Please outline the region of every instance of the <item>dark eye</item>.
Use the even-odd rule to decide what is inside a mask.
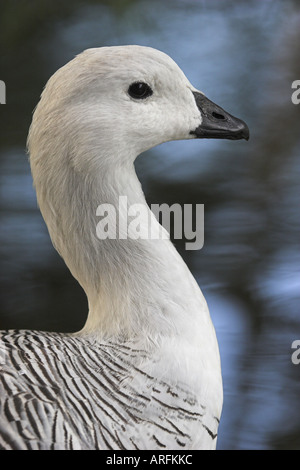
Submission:
[[[139,99],[144,99],[153,94],[153,92],[149,85],[143,82],[135,82],[130,85],[128,89],[128,93],[132,98]]]

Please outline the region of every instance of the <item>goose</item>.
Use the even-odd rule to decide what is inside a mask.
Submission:
[[[150,47],[132,45],[92,48],[84,51],[54,73],[46,85],[33,115],[28,137],[31,170],[39,207],[48,228],[52,243],[86,293],[88,304],[88,317],[81,331],[69,334],[23,330],[1,330],[0,448],[6,450],[160,450],[215,449],[223,401],[222,379],[218,344],[206,301],[198,285],[168,236],[156,239],[119,236],[100,239],[96,235],[97,207],[102,204],[110,204],[117,208],[120,196],[127,196],[128,205],[141,204],[144,208],[141,223],[149,216],[155,228],[162,228],[148,206],[134,167],[134,161],[139,154],[166,141],[198,138],[249,139],[249,129],[243,121],[229,114],[192,86],[178,65],[166,54]],[[118,210],[119,219],[124,219],[126,210],[123,204]]]

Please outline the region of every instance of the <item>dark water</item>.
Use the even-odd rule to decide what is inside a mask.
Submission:
[[[153,46],[171,55],[194,85],[223,107],[246,121],[251,129],[250,142],[210,141],[188,141],[165,144],[137,158],[137,169],[149,203],[205,203],[205,245],[201,251],[185,251],[183,243],[177,241],[176,245],[198,281],[207,299],[216,328],[222,359],[225,398],[218,449],[300,449],[300,366],[291,362],[291,343],[300,337],[300,251],[299,247],[300,107],[291,102],[291,83],[300,78],[300,7],[298,1],[157,1],[127,1],[52,2],[48,1],[17,2],[2,1],[0,21],[0,79],[6,82],[8,104],[0,106],[0,164],[1,222],[0,245],[1,267],[1,301],[0,328],[31,328],[72,332],[83,326],[87,312],[86,297],[52,247],[44,224],[37,208],[25,148],[26,138],[32,112],[43,86],[52,73],[76,54],[89,47],[133,43]]]

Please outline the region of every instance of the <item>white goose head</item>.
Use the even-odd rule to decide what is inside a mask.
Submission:
[[[103,326],[109,310],[110,318],[106,324],[113,324],[113,315],[121,317],[120,311],[132,310],[139,295],[143,296],[143,281],[149,293],[153,275],[146,261],[151,258],[152,263],[159,245],[152,247],[150,256],[145,256],[146,244],[142,247],[144,270],[131,260],[140,257],[141,245],[137,243],[129,248],[124,241],[98,240],[95,235],[96,209],[99,204],[107,202],[114,203],[119,195],[127,195],[130,202],[145,202],[139,183],[134,172],[133,161],[142,152],[158,144],[172,140],[198,138],[209,138],[248,139],[250,133],[245,123],[229,114],[209,100],[191,85],[181,70],[169,56],[153,48],[137,46],[122,46],[90,49],[85,51],[56,72],[48,82],[35,111],[28,139],[31,167],[41,211],[46,221],[53,243],[65,260],[72,273],[84,288],[88,296],[93,328],[100,325],[104,332],[111,328]],[[122,307],[115,299],[121,295],[112,295],[115,283],[119,292],[123,292]],[[152,287],[157,290],[161,280]],[[118,271],[123,270],[118,282]],[[134,291],[134,300],[129,294]],[[162,277],[164,267],[160,267]]]

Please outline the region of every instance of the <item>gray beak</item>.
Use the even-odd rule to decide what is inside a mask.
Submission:
[[[193,92],[194,97],[198,108],[200,111],[202,118],[202,123],[195,130],[190,132],[190,134],[194,135],[198,138],[205,138],[228,139],[235,140],[244,139],[249,140],[249,129],[245,122],[231,115],[207,98],[206,96],[199,92]]]

